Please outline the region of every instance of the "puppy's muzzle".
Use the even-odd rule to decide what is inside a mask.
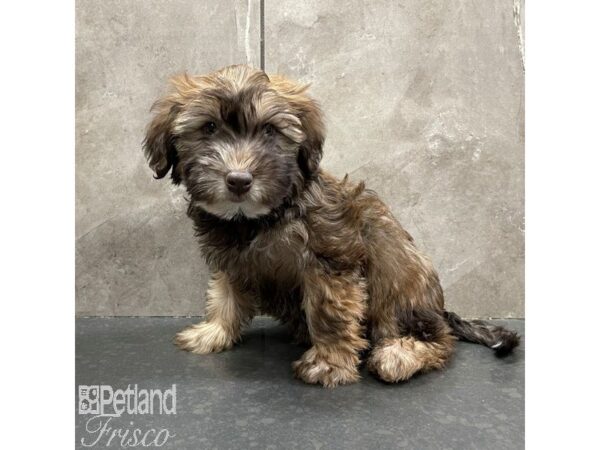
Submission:
[[[226,176],[226,184],[229,191],[240,196],[248,192],[252,186],[253,180],[253,175],[246,171],[230,171]]]

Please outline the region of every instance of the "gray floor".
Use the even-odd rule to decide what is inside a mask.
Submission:
[[[419,449],[517,449],[524,447],[524,344],[513,355],[498,360],[488,348],[460,342],[456,355],[447,370],[418,376],[408,382],[397,385],[387,385],[376,380],[363,369],[364,378],[360,383],[331,390],[306,385],[292,377],[290,363],[301,355],[304,349],[291,343],[285,328],[267,319],[256,319],[245,334],[243,343],[227,353],[199,356],[179,351],[171,343],[171,338],[180,328],[197,320],[188,318],[83,318],[77,320],[76,363],[76,385],[110,385],[116,390],[137,384],[139,388],[167,389],[176,384],[176,415],[122,415],[102,424],[108,428],[98,430],[99,422],[86,423],[91,416],[76,413],[76,433],[77,449],[98,440],[94,448],[107,447],[107,438],[114,429],[122,435],[137,428],[141,435],[152,428],[173,434],[162,448],[182,449],[331,449],[404,448]],[[523,320],[496,321],[524,333]],[[108,448],[121,448],[117,433]],[[149,434],[148,443],[155,435]]]

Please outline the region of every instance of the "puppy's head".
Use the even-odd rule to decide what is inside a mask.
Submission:
[[[170,170],[172,181],[176,184],[183,183],[195,205],[222,219],[255,218],[267,214],[298,193],[318,169],[324,140],[324,129],[321,111],[317,103],[305,93],[307,86],[298,85],[279,76],[268,77],[264,72],[245,66],[230,66],[209,75],[196,77],[184,75],[171,79],[173,91],[153,105],[155,116],[150,124],[143,144],[150,166],[158,178],[163,178]]]

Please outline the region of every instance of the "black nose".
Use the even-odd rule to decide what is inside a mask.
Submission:
[[[253,181],[253,177],[249,172],[237,171],[232,171],[227,174],[226,179],[226,183],[229,190],[230,191],[239,195],[240,195],[249,191]]]

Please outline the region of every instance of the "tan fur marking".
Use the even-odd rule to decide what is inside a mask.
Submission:
[[[375,373],[383,380],[389,382],[395,382],[407,380],[418,372],[423,372],[444,367],[453,350],[453,338],[450,336],[438,342],[428,342],[420,341],[412,337],[393,338],[385,339],[378,343],[372,351],[368,361],[368,367],[371,372]]]
[[[215,274],[209,285],[207,293],[206,316],[205,322],[193,325],[183,330],[176,335],[175,342],[181,349],[200,354],[218,352],[231,348],[240,338],[241,327],[253,316],[253,307],[249,300],[235,290],[225,273],[221,272]]]

